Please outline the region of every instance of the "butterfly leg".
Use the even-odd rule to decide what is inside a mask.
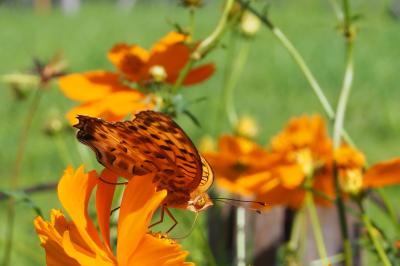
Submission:
[[[178,222],[168,208],[165,207],[165,211],[170,218],[174,221],[174,223],[168,231],[166,232],[167,234],[175,228],[178,223]]]
[[[164,205],[161,208],[160,216],[160,220],[150,225],[148,228],[149,229],[163,222],[164,220],[164,215],[166,208]]]
[[[113,183],[115,182],[110,182],[100,177],[99,176],[99,180],[107,184],[112,185],[125,185],[129,183],[127,182],[119,182]]]

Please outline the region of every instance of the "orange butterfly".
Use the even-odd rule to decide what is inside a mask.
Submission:
[[[168,193],[163,203],[160,221],[152,225],[153,226],[163,221],[164,211],[176,222],[168,231],[169,233],[178,223],[167,208],[168,207],[187,209],[196,213],[214,205],[206,192],[213,182],[213,172],[207,161],[200,155],[192,142],[180,127],[168,116],[162,113],[151,111],[142,111],[136,115],[132,121],[110,123],[101,119],[81,115],[77,116],[79,123],[73,126],[79,129],[77,136],[79,141],[93,149],[99,162],[107,168],[128,180],[136,176],[149,176],[157,186],[158,190],[166,189]]]

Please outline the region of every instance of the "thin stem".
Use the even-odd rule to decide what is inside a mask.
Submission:
[[[292,251],[296,252],[298,248],[300,239],[301,237],[301,233],[303,225],[304,214],[304,210],[303,208],[301,209],[296,211],[295,218],[294,217],[293,225],[291,231],[290,238],[288,244],[288,248]]]
[[[11,189],[17,189],[19,181],[19,176],[27,142],[33,119],[35,115],[39,105],[43,92],[42,88],[40,87],[36,89],[30,108],[29,108],[27,113],[20,138],[15,161],[13,167],[10,180],[10,185]],[[5,228],[6,226],[6,236],[4,252],[3,260],[1,265],[7,266],[10,262],[12,248],[13,242],[13,236],[15,213],[15,199],[9,198],[7,206],[7,218]]]
[[[283,32],[273,24],[271,20],[266,16],[260,13],[252,7],[246,2],[242,0],[236,0],[241,6],[251,12],[261,20],[265,26],[267,26],[272,32],[275,37],[280,41],[283,46],[288,52],[295,62],[299,67],[309,84],[315,94],[319,100],[323,108],[329,119],[334,120],[335,116],[334,110],[332,106],[328,100],[321,87],[303,58],[299,52]],[[343,138],[354,147],[354,143],[344,129],[342,130]]]
[[[245,230],[246,218],[246,212],[245,208],[241,207],[238,207],[236,211],[236,258],[237,262],[236,265],[239,266],[245,266],[246,260],[246,234]]]
[[[234,0],[226,0],[223,12],[217,25],[213,32],[205,39],[200,43],[191,55],[189,60],[184,67],[180,73],[176,81],[170,91],[175,95],[182,84],[185,78],[196,61],[200,60],[206,54],[217,44],[220,38],[225,30],[229,15],[229,13],[233,5]]]
[[[305,200],[306,204],[309,214],[311,223],[318,252],[319,255],[324,264],[325,265],[329,265],[329,261],[328,261],[326,248],[324,242],[323,236],[316,208],[313,198],[312,192],[310,191],[306,191]]]
[[[362,220],[367,230],[369,236],[370,236],[372,243],[378,254],[378,255],[384,266],[392,266],[392,265],[384,250],[383,246],[382,246],[380,241],[378,238],[379,234],[372,224],[367,214],[366,213],[364,208],[361,202],[359,200],[358,204],[360,209],[362,213]]]
[[[241,73],[244,67],[250,48],[250,40],[243,40],[240,48],[235,60],[233,61],[231,70],[228,74],[223,91],[224,96],[223,97],[226,115],[232,128],[236,125],[238,120],[238,116],[235,108],[234,99],[234,89],[237,83]]]
[[[351,22],[350,19],[350,7],[347,0],[343,0],[343,15],[344,35],[346,42],[346,64],[343,82],[336,111],[336,115],[334,120],[333,133],[333,146],[334,150],[338,149],[341,144],[341,138],[344,125],[344,120],[348,101],[353,81],[353,39],[350,33]],[[343,245],[345,257],[345,262],[346,266],[351,266],[353,257],[351,244],[348,231],[347,220],[345,209],[345,205],[343,201],[343,194],[339,182],[339,176],[336,163],[334,161],[333,169],[336,197],[336,204],[339,217],[341,232],[343,240]]]
[[[235,31],[231,30],[229,35],[229,39],[228,41],[229,45],[226,50],[225,67],[223,81],[223,89],[221,90],[220,101],[223,102],[226,100],[227,96],[226,96],[228,88],[227,84],[228,84],[231,76],[237,43],[238,39],[236,34]],[[215,123],[216,123],[214,127],[216,133],[219,134],[220,131],[223,124],[223,120],[225,112],[226,107],[225,109],[226,104],[222,104],[224,105],[219,105],[217,116]]]
[[[340,137],[342,134],[343,125],[344,121],[345,113],[350,92],[353,79],[353,46],[350,42],[347,47],[346,64],[346,68],[342,87],[337,108],[336,116],[334,124],[333,143],[334,147],[337,148],[340,146],[341,141]]]

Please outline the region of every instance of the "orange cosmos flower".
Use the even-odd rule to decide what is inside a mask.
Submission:
[[[251,185],[253,192],[256,196],[257,200],[264,201],[271,205],[283,204],[293,208],[298,208],[302,206],[305,193],[303,186],[307,178],[312,178],[311,184],[313,188],[322,192],[329,196],[334,197],[334,189],[331,169],[332,157],[332,144],[327,132],[326,127],[322,118],[317,116],[304,116],[292,119],[289,122],[282,132],[273,138],[271,145],[271,153],[270,157],[274,158],[274,162],[268,169],[268,176],[266,173],[263,178],[246,177],[246,182],[241,182],[246,186]],[[329,206],[330,202],[316,195],[315,200],[320,204]]]
[[[230,192],[242,195],[249,195],[252,191],[245,188],[238,181],[240,177],[250,175],[250,174],[259,172],[261,168],[264,168],[268,162],[262,159],[266,158],[267,152],[259,145],[243,137],[237,136],[224,135],[219,138],[219,151],[206,151],[202,153],[212,167],[216,177],[216,181],[218,186]]]
[[[95,170],[85,174],[83,166],[74,171],[71,167],[67,168],[58,186],[58,196],[64,208],[72,219],[69,222],[60,210],[51,210],[51,221],[46,221],[41,217],[37,217],[34,222],[41,244],[45,248],[47,265],[190,265],[184,261],[189,252],[181,250],[180,246],[173,241],[157,234],[153,234],[146,232],[154,212],[162,202],[166,195],[165,189],[157,193],[151,179],[141,178],[132,179],[126,187],[122,200],[118,222],[117,242],[115,256],[110,243],[109,224],[111,207],[115,186],[106,184],[99,180]],[[88,216],[88,202],[95,186],[97,186],[96,197],[96,206],[99,229],[101,233],[101,238],[93,221]],[[111,172],[105,169],[100,176],[104,179],[115,182],[118,178]]]
[[[269,207],[276,205],[285,205],[295,208],[301,207],[305,193],[303,185],[307,177],[313,178],[312,186],[330,196],[334,195],[334,189],[331,169],[332,157],[332,144],[327,134],[325,125],[321,117],[317,116],[310,117],[304,116],[291,120],[282,132],[272,140],[271,151],[268,152],[250,141],[232,137],[221,137],[220,151],[216,153],[210,153],[205,155],[208,160],[215,170],[218,184],[222,184],[226,188],[233,192],[241,194],[250,193],[256,197],[256,201],[266,202]],[[320,197],[316,197],[317,202],[321,204],[330,204]],[[238,173],[236,169],[243,164],[246,171]]]
[[[99,70],[92,71],[67,75],[59,79],[59,84],[61,89],[66,96],[81,103],[79,106],[71,110],[66,116],[71,124],[77,124],[76,115],[80,114],[103,118],[109,121],[118,121],[127,115],[144,110],[153,109],[156,101],[156,96],[148,91],[145,94],[137,89],[131,87],[132,82],[136,83],[142,88],[154,83],[162,83],[173,84],[188,61],[192,50],[187,44],[189,37],[185,35],[175,32],[170,32],[148,51],[136,45],[118,44],[111,49],[108,54],[108,58],[116,67],[118,71],[114,72]],[[195,68],[191,70],[183,81],[183,85],[190,85],[198,83],[206,79],[212,75],[215,69],[213,64],[206,64]]]
[[[149,52],[137,45],[128,45],[123,43],[115,45],[108,54],[109,59],[118,69],[121,74],[128,80],[144,85],[149,83],[162,81],[169,84],[174,84],[179,74],[190,58],[192,49],[188,43],[190,37],[177,32],[170,32],[153,46]],[[206,64],[192,69],[187,75],[183,82],[183,85],[190,85],[198,83],[206,79],[212,75],[215,69],[213,64]]]
[[[364,189],[372,188],[376,188],[393,185],[400,184],[400,158],[396,158],[378,163],[365,170],[364,169],[366,161],[364,155],[359,151],[354,148],[347,146],[341,146],[335,153],[335,160],[338,168],[339,180],[343,191],[350,194],[357,194]]]

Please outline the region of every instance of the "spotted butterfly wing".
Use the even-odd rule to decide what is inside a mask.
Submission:
[[[151,111],[144,111],[137,114],[132,121],[119,122],[111,123],[100,119],[82,115],[78,116],[79,122],[75,127],[79,129],[77,136],[78,140],[93,149],[99,162],[106,167],[119,175],[129,179],[135,176],[150,175],[157,184],[159,189],[167,189],[171,206],[188,200],[191,192],[197,189],[205,192],[210,186],[212,182],[212,171],[205,159],[200,156],[192,142],[180,127],[168,116],[162,113]]]

